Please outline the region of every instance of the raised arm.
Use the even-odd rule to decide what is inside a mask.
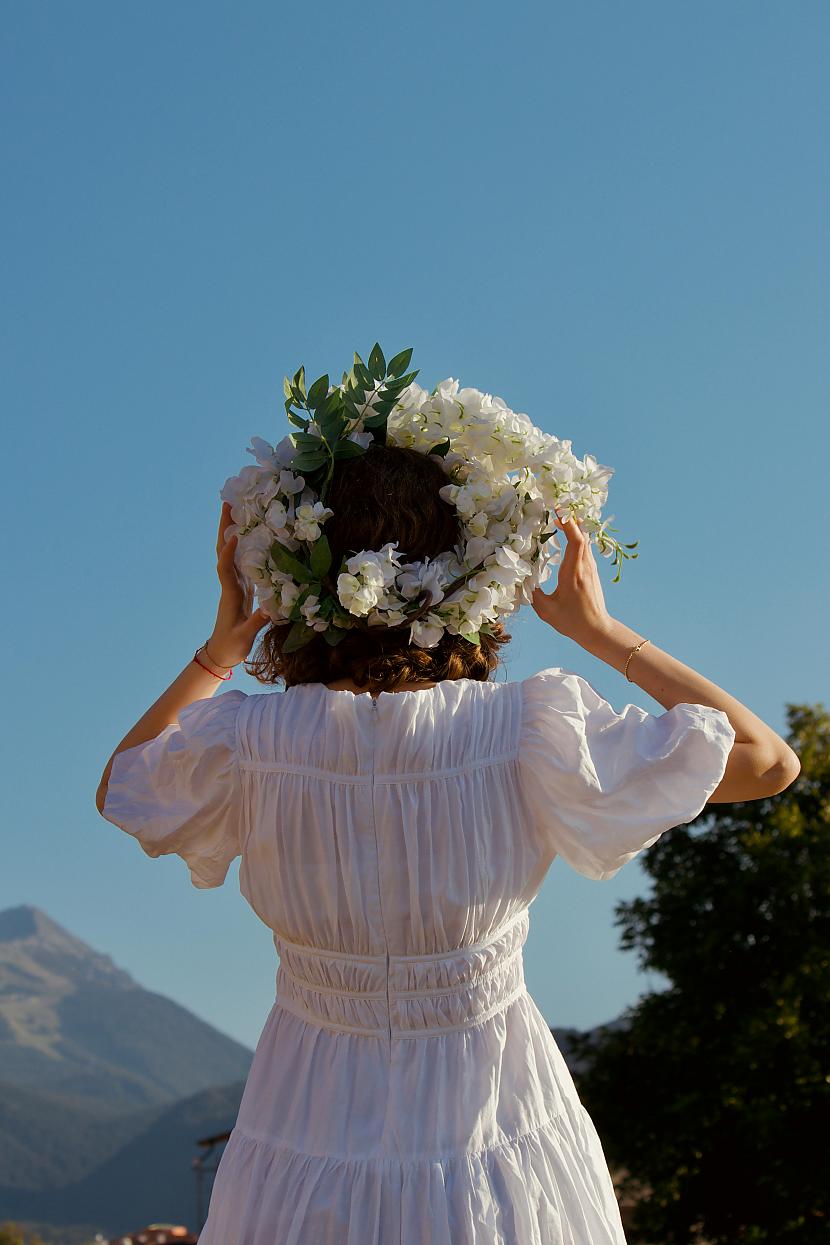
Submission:
[[[217,542],[217,570],[221,591],[215,624],[209,641],[198,650],[200,665],[191,660],[123,738],[107,762],[95,794],[96,807],[102,814],[114,758],[118,753],[156,738],[167,726],[175,722],[181,710],[196,701],[213,697],[227,669],[244,660],[249,653],[259,630],[269,621],[264,609],[254,610],[250,588],[242,585],[234,565],[235,535],[226,540],[226,529],[231,523],[231,506],[224,501],[221,512]]]
[[[630,658],[628,677],[668,710],[680,703],[707,705],[725,711],[736,735],[723,778],[707,802],[722,803],[758,799],[777,794],[794,782],[800,771],[800,759],[783,738],[741,702],[701,674],[650,641]],[[646,637],[608,614],[592,546],[573,518],[564,524],[555,521],[568,540],[553,594],[535,589],[532,607],[543,620],[593,655],[622,673],[632,648]]]

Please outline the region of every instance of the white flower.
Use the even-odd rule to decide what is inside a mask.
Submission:
[[[318,501],[312,504],[300,504],[296,510],[293,534],[295,539],[313,542],[319,539],[321,533],[320,524],[332,516],[333,511]]]
[[[380,585],[363,583],[357,576],[341,572],[337,580],[337,590],[338,598],[345,609],[359,617],[365,617],[378,603]]]
[[[300,475],[296,475],[290,470],[281,470],[279,474],[278,488],[280,492],[288,496],[292,496],[297,493],[301,492],[305,486],[305,479]]]
[[[272,532],[279,536],[283,536],[288,535],[287,522],[288,517],[285,505],[276,498],[268,508],[265,515],[265,522]]]
[[[319,613],[320,604],[318,596],[314,594],[309,594],[300,606],[300,612],[305,619],[308,625],[312,627],[315,631],[325,631],[328,626],[327,619],[316,617]]]
[[[396,554],[392,552],[398,544],[389,542],[379,551],[360,551],[347,560],[346,568],[350,575],[361,576],[366,583],[385,588],[390,587],[395,581],[396,574],[400,568],[400,562]]]
[[[444,630],[441,619],[436,615],[430,612],[421,618],[414,621],[411,625],[412,642],[420,647],[427,648],[435,647],[441,640]]]

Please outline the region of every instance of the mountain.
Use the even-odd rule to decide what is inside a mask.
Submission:
[[[115,1115],[95,1102],[87,1103],[63,1095],[20,1088],[0,1081],[0,1187],[36,1191],[57,1188],[80,1179],[105,1162],[122,1146],[147,1129],[166,1108],[158,1105],[133,1112]]]
[[[163,1221],[197,1226],[196,1178],[191,1164],[199,1151],[194,1139],[228,1131],[235,1122],[245,1082],[241,1082],[201,1092],[161,1110],[149,1125],[81,1179],[57,1188],[36,1190],[0,1187],[0,1219],[61,1224],[96,1224],[100,1232],[113,1236],[131,1231],[136,1225]],[[204,1213],[210,1193],[210,1178],[205,1178]],[[213,1158],[222,1153],[219,1145]]]
[[[9,1086],[58,1096],[66,1108],[96,1106],[102,1113],[125,1114],[164,1104],[211,1087],[245,1079],[254,1053],[168,998],[141,987],[107,955],[97,952],[35,907],[24,905],[0,912],[0,1078]]]

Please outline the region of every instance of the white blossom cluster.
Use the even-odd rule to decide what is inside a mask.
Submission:
[[[613,469],[599,465],[591,455],[579,460],[571,451],[571,441],[549,436],[497,398],[447,378],[430,393],[413,382],[403,392],[387,420],[387,444],[430,453],[441,442],[450,444],[441,461],[449,479],[439,494],[457,508],[462,536],[455,548],[426,561],[408,562],[396,542],[355,553],[342,568],[332,567],[338,603],[349,617],[320,614],[325,592],[307,594],[298,608],[304,623],[315,631],[350,625],[348,617],[389,626],[404,623],[414,601],[427,589],[433,594],[429,610],[410,625],[411,641],[423,648],[435,647],[445,631],[478,642],[480,632],[532,599],[533,587],[544,582],[562,555],[551,516],[556,510],[564,522],[572,516],[605,557],[621,546],[605,532],[610,519],[599,521]],[[334,514],[291,466],[296,450],[290,435],[274,447],[254,436],[249,451],[257,461],[226,481],[220,495],[233,507],[226,536],[238,535],[236,562],[239,573],[250,580],[260,605],[274,622],[286,622],[305,584],[277,567],[269,551],[275,540],[307,564],[326,521]],[[348,435],[365,449],[373,440],[359,419]],[[445,595],[453,581],[472,572],[468,580]]]

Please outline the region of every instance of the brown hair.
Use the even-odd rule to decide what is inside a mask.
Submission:
[[[437,460],[417,450],[372,442],[362,456],[336,462],[325,500],[334,513],[324,526],[331,549],[333,577],[339,569],[342,559],[362,550],[378,550],[386,543],[395,540],[401,561],[419,561],[453,549],[461,538],[460,522],[454,505],[439,496],[439,491],[450,479]],[[287,687],[303,683],[328,683],[348,678],[369,691],[393,691],[410,682],[468,678],[485,682],[499,664],[499,649],[512,639],[500,623],[492,623],[492,634],[481,632],[479,645],[445,631],[437,645],[427,650],[413,643],[410,628],[373,630],[351,629],[336,646],[329,645],[318,632],[302,648],[286,653],[281,650],[292,624],[276,622],[260,635],[254,654],[244,663],[249,674],[266,685],[282,680]]]

